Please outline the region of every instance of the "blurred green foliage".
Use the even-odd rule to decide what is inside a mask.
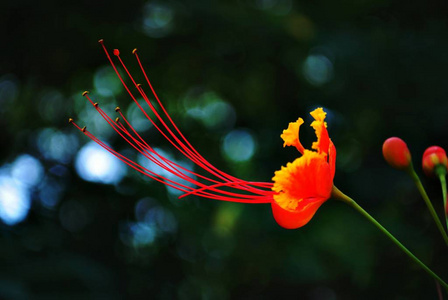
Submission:
[[[445,246],[413,184],[406,175],[388,167],[381,157],[381,144],[388,136],[401,136],[408,144],[418,168],[423,150],[433,144],[448,148],[447,92],[448,48],[447,3],[443,1],[404,2],[387,0],[349,1],[238,0],[230,1],[48,1],[8,1],[1,4],[0,29],[3,40],[0,50],[0,154],[0,178],[12,170],[20,154],[33,156],[43,166],[36,183],[27,189],[31,200],[26,218],[17,224],[0,223],[0,299],[269,299],[273,298],[326,299],[436,299],[436,283],[355,212],[341,203],[327,201],[306,227],[288,232],[275,223],[268,205],[234,204],[191,197],[179,200],[162,185],[145,179],[130,169],[119,183],[108,185],[81,180],[75,168],[76,153],[89,140],[66,122],[72,116],[121,152],[130,150],[81,96],[82,90],[91,90],[93,98],[110,113],[117,104],[129,111],[131,100],[115,79],[108,79],[108,62],[96,41],[102,37],[109,49],[119,48],[132,73],[140,72],[130,52],[136,47],[152,81],[173,118],[199,152],[219,168],[235,176],[254,181],[269,181],[276,169],[297,157],[296,150],[282,147],[280,132],[301,115],[309,125],[308,112],[320,105],[329,111],[329,131],[338,151],[335,185],[353,198],[446,280],[447,261]],[[242,162],[222,150],[225,137],[234,130],[242,130],[254,139],[254,155]],[[441,212],[441,194],[437,181],[424,181],[437,210]],[[139,209],[157,211],[157,230],[148,231]],[[168,144],[152,128],[143,132],[152,145],[167,150]],[[314,140],[313,129],[304,127],[301,137],[307,146]],[[103,84],[114,93],[100,92]],[[220,111],[229,114],[220,121]]]

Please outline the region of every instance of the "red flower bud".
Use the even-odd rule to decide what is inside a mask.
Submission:
[[[438,146],[432,146],[427,148],[424,153],[422,159],[422,167],[426,175],[430,176],[435,174],[435,172],[446,172],[448,159],[446,153],[444,149]],[[442,168],[437,168],[439,166]]]
[[[411,155],[409,150],[405,142],[401,139],[397,137],[391,137],[386,140],[383,144],[382,151],[384,157],[388,164],[397,169],[404,170],[408,170],[411,166]]]

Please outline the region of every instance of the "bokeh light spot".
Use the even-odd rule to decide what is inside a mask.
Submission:
[[[92,106],[90,103],[86,103],[86,106],[83,107],[79,113],[77,120],[78,124],[87,124],[89,132],[95,132],[96,137],[102,140],[110,138],[112,135],[116,134],[114,130],[101,116]],[[100,104],[102,110],[112,117],[116,115],[115,110],[116,105],[111,104],[115,102],[115,98],[111,96],[112,97],[107,97],[106,101],[103,97],[102,101],[107,102],[112,102],[108,104]]]
[[[144,222],[145,220],[146,213],[153,207],[157,205],[157,201],[155,199],[148,197],[146,197],[141,199],[136,203],[134,212],[135,214],[136,220],[140,222]]]
[[[50,160],[54,160],[65,164],[69,163],[74,155],[78,149],[78,136],[73,133],[67,134],[52,128],[46,128],[37,133],[37,146],[41,153],[43,157]]]
[[[138,106],[133,101],[129,106],[127,112],[127,119],[132,121],[130,121],[130,122],[136,131],[140,132],[140,133],[145,131],[151,128],[152,124]],[[143,109],[148,106],[144,100],[139,100],[138,102]]]
[[[156,232],[155,228],[144,223],[138,222],[131,225],[131,230],[133,237],[133,242],[134,246],[138,246],[150,244],[155,240],[156,236]]]
[[[217,101],[212,103],[211,103],[204,107],[202,111],[202,119],[204,124],[209,128],[221,127],[224,125],[231,125],[226,127],[234,126],[235,118],[235,113],[232,106],[226,102],[222,101]]]
[[[332,63],[326,56],[318,54],[318,55],[313,54],[308,56],[304,62],[302,70],[305,77],[309,83],[315,86],[320,86],[324,84],[329,82],[333,77],[334,72]]]
[[[126,172],[126,167],[120,160],[105,150],[94,142],[90,142],[81,148],[76,158],[75,165],[77,171],[80,177],[87,181],[88,181],[106,184],[113,184],[117,183],[122,179]]]
[[[174,26],[174,10],[169,6],[166,3],[152,2],[144,5],[143,10],[143,14],[142,29],[145,34],[153,38],[159,38],[167,36],[172,30]]]
[[[63,185],[59,182],[56,180],[48,178],[46,178],[39,188],[38,196],[41,203],[45,208],[51,209],[55,207],[59,202],[65,189],[64,185]]]
[[[152,162],[151,161],[148,157],[142,154],[138,154],[137,158],[137,162],[146,169],[156,174],[160,175],[164,177],[167,177],[171,176],[171,173],[160,166]],[[159,148],[156,147],[152,149],[160,156],[158,156],[154,154],[155,158],[158,158],[163,157],[171,161],[175,160],[171,154],[172,153],[170,153]],[[144,175],[143,174],[143,178],[146,180],[152,180],[151,178]],[[149,155],[150,153],[146,154]]]
[[[12,177],[16,180],[29,187],[37,185],[41,181],[44,172],[43,167],[39,160],[27,154],[23,154],[16,158],[16,159],[12,165],[11,170]]]
[[[188,170],[193,171],[194,167],[194,163],[192,161],[188,160],[175,160],[174,162],[180,166],[184,169],[183,174],[188,177],[195,181],[196,177],[196,176],[192,174],[190,174],[186,171],[184,170]],[[194,184],[187,180],[181,178],[171,173],[170,172],[168,177],[167,175],[167,178],[175,182],[185,186],[193,187],[195,185]],[[183,194],[183,192],[171,187],[167,186],[167,190],[169,194],[176,196]]]
[[[137,222],[125,222],[120,228],[120,237],[123,243],[131,247],[137,248],[147,246],[155,242],[157,238],[165,235],[175,233],[177,230],[177,221],[173,213],[169,210],[159,205],[156,199],[145,197],[137,202],[135,206],[135,215]]]
[[[227,158],[233,161],[238,162],[243,162],[251,159],[256,149],[256,145],[255,140],[251,133],[246,130],[241,129],[237,129],[230,132],[226,135],[223,141],[222,147],[223,151]]]
[[[220,129],[231,128],[235,125],[236,115],[234,109],[231,105],[220,97],[213,91],[199,92],[195,89],[192,89],[183,100],[184,105],[187,115],[203,123],[208,129]]]
[[[177,221],[175,217],[171,211],[160,206],[156,206],[148,210],[146,214],[144,219],[145,223],[154,227],[163,232],[172,233],[177,232]]]
[[[96,91],[99,95],[104,96],[117,95],[122,91],[123,87],[113,68],[110,66],[105,66],[100,68],[95,72],[93,80],[94,86]]]
[[[172,181],[183,185],[190,186],[194,185],[187,180],[183,179],[164,168],[153,162],[145,156],[140,153],[137,157],[137,162],[142,166],[152,172],[159,175],[164,177]],[[189,160],[184,159],[180,160],[175,159],[173,155],[169,152],[163,150],[159,148],[154,148],[154,151],[160,155],[158,156],[154,154],[155,158],[163,157],[167,159],[185,169],[185,170],[181,171],[184,175],[192,179],[196,179],[196,175],[190,174],[186,171],[187,170],[193,171],[195,165]],[[178,196],[184,192],[180,191],[167,185],[166,186],[167,190],[170,195]],[[153,180],[148,177],[143,175],[144,180]],[[168,166],[168,164],[164,164],[164,166]]]
[[[27,188],[12,178],[8,176],[0,175],[0,218],[5,224],[10,225],[14,225],[24,220],[28,213],[30,206],[31,201],[29,192]]]

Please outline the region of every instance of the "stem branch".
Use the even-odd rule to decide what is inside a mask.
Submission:
[[[448,237],[446,232],[428,196],[422,184],[420,179],[414,170],[412,169],[409,173],[414,181],[428,208],[445,242],[448,247]]]
[[[445,219],[447,228],[448,230],[448,218],[447,213],[448,215],[447,198],[447,190],[445,174],[440,174],[439,177],[439,179],[441,183],[443,199],[443,207],[445,214]]]
[[[342,201],[348,204],[358,211],[362,215],[372,223],[382,232],[393,242],[405,253],[416,263],[423,269],[432,277],[436,280],[446,289],[448,289],[448,284],[446,283],[428,267],[421,261],[401,243],[386,229],[368,213],[352,199],[343,193],[338,189],[334,185],[332,195],[332,196],[337,199]]]

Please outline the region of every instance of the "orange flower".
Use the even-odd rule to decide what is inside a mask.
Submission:
[[[302,153],[301,157],[281,168],[281,170],[275,172],[273,190],[275,193],[271,204],[274,217],[278,224],[283,227],[289,229],[294,229],[306,225],[314,215],[319,207],[330,198],[333,185],[333,181],[335,170],[336,149],[329,137],[324,120],[326,115],[322,108],[318,108],[310,113],[315,120],[311,125],[315,130],[317,137],[317,142],[313,143],[312,148],[316,151],[304,149],[299,140],[299,128],[303,121],[300,117],[295,123],[290,123],[288,129],[284,130],[281,136],[284,141],[284,145],[290,145],[294,146]]]
[[[324,120],[326,115],[322,108],[318,108],[311,113],[315,120],[311,125],[314,129],[318,139],[312,146],[312,150],[304,149],[299,139],[299,129],[303,122],[301,118],[290,124],[281,136],[284,141],[284,146],[295,146],[303,156],[274,173],[273,182],[258,182],[242,180],[224,172],[217,168],[203,157],[192,145],[174,122],[155,92],[141,63],[136,48],[132,51],[146,81],[145,85],[138,84],[125,65],[120,56],[120,52],[116,49],[112,52],[125,72],[119,72],[117,66],[101,39],[101,45],[109,61],[128,94],[141,111],[166,140],[181,154],[195,165],[193,170],[165,157],[148,143],[137,131],[118,106],[115,111],[120,115],[115,119],[110,117],[89,95],[87,91],[82,94],[117,133],[122,138],[140,154],[164,172],[155,173],[153,169],[147,167],[116,151],[91,133],[85,127],[81,127],[70,117],[69,122],[106,150],[137,171],[151,178],[183,193],[179,198],[191,195],[217,200],[245,203],[260,203],[271,204],[275,220],[284,228],[297,228],[307,224],[321,204],[329,198],[332,190],[335,167],[336,150],[328,135]],[[142,107],[136,96],[143,98],[150,110],[150,114]],[[128,84],[121,74],[126,74],[132,83]]]

